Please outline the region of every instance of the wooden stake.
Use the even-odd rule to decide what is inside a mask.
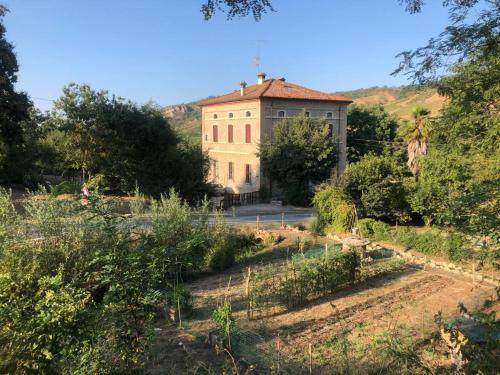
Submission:
[[[325,246],[325,259],[327,259],[328,255],[328,243],[326,243]]]
[[[261,217],[257,216],[256,221],[257,226],[257,230],[259,230],[259,224],[260,218]]]
[[[278,355],[277,360],[277,369],[279,375],[280,369],[280,340],[279,335],[278,333],[277,348]]]
[[[182,327],[181,314],[180,303],[180,299],[178,296],[177,306],[178,304],[178,313],[179,325],[179,329],[183,328]]]
[[[250,290],[250,285],[251,273],[251,269],[249,266],[247,269],[246,292],[247,304],[247,317],[249,321],[251,318],[251,309]]]
[[[285,214],[286,213],[282,212],[281,217],[281,228],[283,229],[285,228],[284,224],[284,220]]]
[[[312,344],[309,343],[309,373],[312,374]]]

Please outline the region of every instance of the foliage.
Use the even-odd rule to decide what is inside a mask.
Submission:
[[[497,146],[500,130],[499,112],[497,99],[500,92],[500,61],[497,56],[485,60],[474,56],[470,61],[455,66],[452,74],[441,81],[440,90],[450,98],[443,110],[442,116],[433,123],[429,154],[420,163],[421,170],[418,187],[409,199],[413,210],[424,216],[428,223],[457,227],[466,232],[491,235],[497,230],[499,223],[498,179],[500,152]]]
[[[200,272],[201,265],[194,264],[227,236],[236,237],[223,222],[209,223],[206,203],[196,208],[189,207],[173,191],[158,202],[153,200],[151,212],[152,230],[146,229],[131,219],[117,215],[111,202],[103,201],[96,191],[89,198],[89,204],[83,207],[78,199],[74,201],[60,200],[46,194],[42,196],[32,195],[22,208],[22,215],[15,211],[8,191],[0,188],[0,348],[0,373],[132,373],[141,370],[145,353],[148,349],[153,319],[167,299],[180,298],[184,307],[190,302],[190,293],[178,285],[182,276]],[[243,241],[231,240],[231,249],[236,252]]]
[[[499,55],[499,23],[500,5],[498,1],[466,0],[468,1],[444,1],[442,5],[448,9],[448,17],[451,24],[436,37],[431,38],[425,46],[412,50],[404,51],[397,56],[401,58],[399,66],[392,74],[398,74],[403,73],[413,79],[414,82],[421,83],[432,81],[445,72],[448,67],[456,62],[462,62],[477,54],[486,59],[490,57]],[[404,0],[407,4],[407,10],[413,13],[420,13],[424,0]]]
[[[54,108],[49,117],[43,122],[43,136],[40,142],[42,150],[41,167],[59,173],[70,170],[80,170],[83,179],[110,191],[131,191],[137,186],[144,192],[151,194],[160,194],[173,186],[187,198],[192,199],[202,196],[206,189],[204,178],[208,170],[207,159],[198,146],[182,142],[166,121],[159,108],[151,104],[140,106],[110,94],[106,91],[97,91],[86,85],[71,84],[63,89],[63,95],[54,104]]]
[[[457,262],[470,258],[471,256],[470,250],[467,249],[468,244],[463,235],[459,233],[455,233],[443,234],[430,231],[419,232],[413,229],[406,227],[401,227],[397,229],[395,236],[395,241],[409,248],[412,248],[422,253],[430,255],[439,255],[448,257],[449,260]]]
[[[292,259],[282,266],[273,265],[259,268],[252,278],[251,297],[250,303],[253,309],[261,309],[271,306],[279,306],[290,308],[304,303],[320,295],[332,292],[341,286],[353,283],[359,272],[359,256],[354,252],[344,254],[337,252],[333,252],[325,259],[297,257]]]
[[[405,121],[398,130],[402,137],[408,144],[407,149],[408,159],[407,164],[415,179],[418,179],[419,170],[418,159],[424,157],[427,153],[427,149],[430,136],[430,123],[428,117],[430,115],[430,111],[423,107],[419,106],[412,111],[413,123]]]
[[[232,310],[231,303],[227,299],[224,303],[215,309],[212,316],[212,319],[216,326],[218,331],[226,338],[230,336],[236,328],[236,322],[232,315]]]
[[[202,5],[201,10],[206,21],[212,18],[216,11],[220,11],[226,13],[229,20],[235,17],[244,17],[251,13],[256,21],[260,20],[263,14],[267,13],[267,11],[273,11],[270,0],[243,0],[245,1],[237,0],[205,0],[205,3]]]
[[[410,211],[406,198],[407,190],[404,179],[405,175],[401,165],[388,156],[381,156],[367,155],[358,162],[349,165],[342,178],[342,185],[351,198],[355,203],[361,215],[379,218],[385,218],[393,221],[398,220],[405,220],[408,216]]]
[[[286,200],[296,204],[309,204],[310,196],[310,184],[320,182],[328,178],[336,162],[334,140],[329,134],[329,130],[326,121],[319,121],[302,116],[284,119],[274,125],[272,136],[264,140],[259,151],[263,172],[284,191]]]
[[[310,221],[308,225],[308,229],[314,236],[318,236],[323,234],[323,231],[324,227],[320,221],[316,216],[315,218],[314,218]]]
[[[390,239],[390,229],[389,225],[383,222],[374,219],[368,218],[358,220],[358,225],[359,231],[361,236],[372,239],[381,241]]]
[[[323,184],[313,198],[313,202],[316,212],[318,223],[321,227],[328,226],[334,231],[338,231],[343,232],[349,230],[353,225],[355,218],[354,216],[355,208],[353,204],[340,187],[333,184]]]
[[[193,298],[190,290],[186,287],[181,285],[177,285],[168,293],[166,298],[168,305],[176,308],[177,310],[179,304],[182,311],[186,311],[191,309],[193,305]]]
[[[31,124],[32,104],[25,93],[16,91],[15,86],[17,80],[18,64],[13,45],[6,40],[6,30],[3,22],[3,18],[8,11],[6,7],[0,4],[0,124],[0,183],[18,183],[22,182],[23,175],[27,172],[30,167],[30,151],[29,135]]]
[[[347,128],[347,143],[348,147],[347,154],[347,159],[349,163],[357,162],[361,160],[363,156],[368,154],[379,155],[395,151],[392,143],[395,139],[398,122],[397,118],[388,114],[382,105],[370,106],[364,106],[352,105],[348,107]]]
[[[81,189],[81,184],[77,182],[65,181],[64,181],[50,188],[50,194],[53,196],[57,196],[63,194],[79,194]]]

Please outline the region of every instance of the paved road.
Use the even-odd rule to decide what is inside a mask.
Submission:
[[[225,216],[226,223],[231,224],[255,224],[257,219],[257,215],[246,215],[242,216],[238,216],[234,217],[230,216]],[[303,213],[285,213],[284,223],[302,222],[310,219],[314,216],[312,212],[307,212]],[[281,223],[282,218],[280,214],[260,214],[259,217],[259,223]]]

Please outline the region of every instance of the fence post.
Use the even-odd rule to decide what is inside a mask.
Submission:
[[[309,343],[309,373],[312,374],[312,369],[313,365],[312,358],[312,345],[313,344]]]
[[[251,320],[252,315],[251,306],[251,299],[250,301],[251,296],[250,293],[251,267],[248,267],[247,270],[246,290],[247,304],[247,316],[248,320]]]
[[[286,213],[282,212],[281,217],[281,229],[284,229],[285,228],[284,221],[285,214]]]
[[[325,260],[327,259],[328,255],[328,243],[326,243],[325,246]]]
[[[260,218],[258,214],[256,220],[257,228],[257,232],[259,229],[259,224]]]
[[[179,323],[179,329],[183,328],[182,327],[181,312],[180,303],[180,299],[178,296],[177,302]]]

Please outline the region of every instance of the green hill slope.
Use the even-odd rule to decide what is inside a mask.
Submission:
[[[433,116],[437,115],[443,104],[445,99],[437,93],[435,89],[426,88],[424,89],[418,89],[412,86],[386,87],[388,86],[379,87],[375,87],[358,89],[349,91],[337,92],[337,93],[353,99],[355,104],[362,105],[369,105],[382,104],[390,114],[394,114],[403,119],[409,119],[414,108],[419,105],[424,106],[430,109]],[[171,125],[183,135],[194,140],[200,140],[201,136],[201,108],[194,103],[190,103],[168,106],[163,109],[165,115],[168,119]]]

